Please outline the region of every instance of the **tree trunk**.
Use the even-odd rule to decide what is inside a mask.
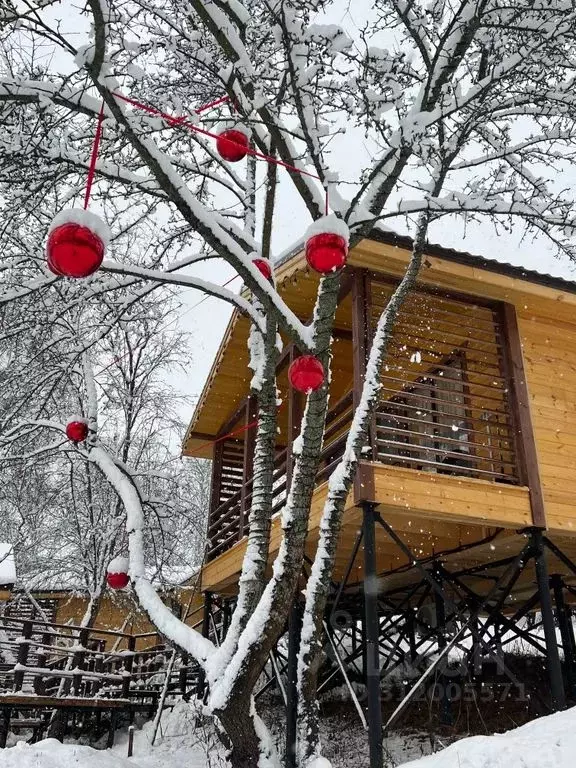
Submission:
[[[230,741],[231,749],[228,757],[232,768],[258,768],[260,757],[260,741],[256,732],[253,716],[250,712],[250,697],[235,697],[224,711],[216,713]]]
[[[386,354],[390,335],[405,299],[415,283],[421,266],[428,221],[427,215],[423,215],[420,221],[411,261],[404,276],[379,320],[370,353],[361,401],[355,412],[335,485],[330,481],[320,527],[320,536],[314,564],[306,591],[305,618],[299,654],[299,680],[298,755],[303,766],[319,754],[318,711],[316,703],[317,680],[323,652],[324,617],[346,500],[352,484],[371,416],[379,397],[379,373]]]
[[[235,736],[228,729],[228,722],[234,728],[239,712],[243,712],[241,721],[246,724],[245,702],[249,702],[254,688],[271,651],[285,629],[287,618],[301,573],[312,497],[321,453],[327,407],[330,340],[337,303],[340,281],[338,274],[323,278],[315,312],[317,333],[315,340],[319,357],[325,366],[326,382],[321,389],[309,395],[302,430],[302,449],[297,459],[291,486],[282,521],[284,533],[279,553],[274,564],[272,579],[268,583],[259,604],[265,603],[261,616],[252,615],[253,628],[247,631],[254,636],[236,651],[237,656],[230,661],[235,672],[229,680],[223,680],[217,662],[211,671],[211,697],[209,702],[233,742],[238,744],[240,755],[245,754],[242,745],[251,743],[253,734],[240,732]],[[219,661],[216,653],[214,660]]]

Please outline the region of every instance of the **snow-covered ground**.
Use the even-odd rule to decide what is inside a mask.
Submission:
[[[171,714],[165,716],[162,737],[153,748],[150,743],[152,726],[148,724],[136,732],[133,758],[126,758],[127,746],[127,734],[122,734],[113,750],[99,750],[76,744],[61,744],[54,740],[45,740],[35,745],[28,745],[23,742],[0,752],[0,768],[185,768],[221,768],[224,764],[218,749],[212,744],[207,748],[201,745],[201,738],[206,735],[192,729],[193,711],[183,703]],[[478,736],[464,739],[435,754],[406,763],[404,758],[412,752],[407,736],[396,735],[387,740],[386,768],[394,768],[401,764],[408,768],[573,768],[576,763],[576,708],[537,720],[505,734],[490,736]],[[353,745],[344,766],[355,765]],[[414,744],[415,749],[422,749],[422,745]]]
[[[464,739],[451,745],[441,752],[406,764],[406,768],[573,768],[576,763],[576,707],[566,711],[538,719],[504,734],[489,736],[478,736]]]

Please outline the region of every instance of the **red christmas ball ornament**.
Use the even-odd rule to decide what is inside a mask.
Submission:
[[[78,443],[83,442],[87,438],[89,430],[86,420],[79,418],[74,418],[68,422],[65,429],[66,435],[71,442]]]
[[[348,246],[346,238],[336,233],[322,232],[313,235],[307,239],[306,244],[305,253],[307,262],[312,269],[321,274],[328,274],[342,268],[346,262],[348,251]]]
[[[56,268],[52,262],[50,255],[48,253],[47,260],[47,265],[50,271],[54,274],[58,276],[64,276],[62,272],[61,272]]]
[[[116,590],[123,589],[128,585],[130,580],[128,575],[129,563],[127,558],[119,556],[113,559],[108,566],[106,579],[109,587]]]
[[[288,370],[288,375],[291,386],[298,391],[308,394],[320,388],[324,382],[325,376],[322,364],[317,358],[311,355],[303,355],[292,362]]]
[[[245,158],[248,153],[249,141],[249,137],[247,133],[237,127],[223,130],[219,135],[216,141],[216,147],[218,152],[223,159],[232,162],[238,162]]]
[[[260,259],[254,259],[253,263],[259,270],[264,277],[269,280],[272,278],[272,268],[270,263],[268,260]]]
[[[61,213],[54,219],[49,234],[47,244],[47,266],[55,274],[62,276],[77,278],[87,277],[97,271],[103,260],[108,234],[107,226],[99,217],[92,213],[81,209],[72,209]]]

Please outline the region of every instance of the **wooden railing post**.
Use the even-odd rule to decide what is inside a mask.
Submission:
[[[19,645],[17,657],[17,667],[26,666],[30,647],[30,639],[32,635],[33,625],[31,621],[25,621],[22,626],[22,633],[21,637],[18,641]],[[16,669],[14,673],[14,677],[13,688],[15,692],[20,691],[23,685],[24,677],[24,670]]]
[[[528,386],[527,386],[521,340],[517,320],[516,310],[513,305],[505,303],[502,312],[502,323],[504,331],[505,363],[505,371],[510,393],[509,404],[515,443],[518,478],[522,484],[527,485],[529,489],[533,524],[540,528],[546,528],[546,510],[538,462],[538,457],[534,432],[530,411]]]
[[[80,631],[78,641],[79,648],[74,653],[72,659],[72,668],[75,669],[82,670],[84,666],[84,662],[89,636],[89,629],[85,628]],[[81,672],[73,675],[72,682],[72,687],[73,693],[77,696],[81,694],[82,676]]]
[[[204,592],[204,607],[202,623],[202,634],[205,638],[209,637],[210,627],[210,618],[212,607],[212,594],[209,592]],[[206,678],[205,673],[202,667],[199,667],[196,692],[197,698],[203,698],[205,692],[206,682]]]
[[[104,665],[103,652],[101,648],[98,654],[95,659],[94,670],[97,673],[102,673],[104,669]],[[91,694],[95,697],[102,685],[102,681],[101,678],[96,678],[93,682],[91,689]]]
[[[211,480],[210,501],[208,519],[208,539],[216,535],[216,531],[210,533],[211,526],[216,522],[215,517],[215,513],[220,504],[221,492],[222,471],[223,467],[223,441],[214,444]],[[209,549],[213,549],[213,544],[209,541]]]
[[[49,633],[43,633],[41,640],[42,646],[37,653],[37,666],[41,668],[46,668],[48,661],[48,651],[45,646],[51,645],[52,635]],[[34,692],[38,695],[45,695],[46,691],[45,680],[43,675],[36,675],[33,681]]]
[[[179,672],[179,682],[180,692],[183,696],[187,693],[188,671],[188,667],[190,659],[188,654],[185,652],[181,652],[181,666]]]
[[[128,639],[128,646],[126,655],[124,661],[124,667],[123,674],[124,678],[122,684],[122,698],[129,698],[130,689],[132,680],[132,672],[134,661],[136,642],[136,638],[131,635]]]

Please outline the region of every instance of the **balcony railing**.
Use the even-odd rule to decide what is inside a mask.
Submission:
[[[387,358],[381,372],[380,400],[369,429],[367,443],[362,453],[362,459],[424,472],[478,478],[505,483],[518,483],[520,478],[516,449],[517,430],[510,401],[507,351],[498,306],[471,303],[451,296],[414,292],[404,304],[389,345]],[[218,459],[221,464],[218,493],[214,495],[209,522],[209,559],[214,559],[247,534],[253,480],[247,462],[246,443],[232,441],[221,446]],[[326,481],[341,457],[351,422],[355,395],[352,389],[329,411],[317,483]],[[289,475],[290,450],[280,448],[275,460],[273,513],[280,512],[285,501]],[[374,279],[371,286],[367,327],[373,326],[393,291],[393,284]]]

